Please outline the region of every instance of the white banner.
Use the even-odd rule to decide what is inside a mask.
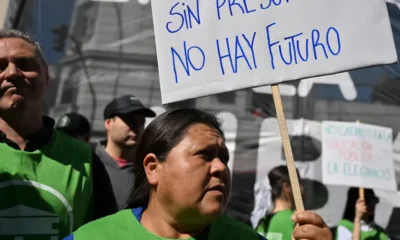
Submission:
[[[193,98],[240,89],[272,84],[280,82],[336,73],[363,67],[396,62],[397,57],[385,2],[381,0],[300,0],[244,0],[240,1],[222,0],[203,1],[197,0],[174,1],[170,0],[152,0],[153,17],[156,39],[158,63],[163,104]]]
[[[342,122],[324,121],[322,125],[322,169],[323,183],[328,184],[379,189],[393,191],[397,190],[393,160],[392,140],[393,142],[392,129],[373,125],[350,122]]]

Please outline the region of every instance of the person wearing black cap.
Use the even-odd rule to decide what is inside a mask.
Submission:
[[[91,127],[89,122],[84,116],[77,113],[68,113],[64,115],[58,120],[58,121],[56,125],[56,129],[67,134],[68,135],[74,138],[78,139],[87,143],[89,144]]]
[[[104,112],[105,126],[107,134],[107,140],[101,142],[97,145],[96,152],[104,164],[110,177],[114,195],[120,209],[124,208],[128,199],[133,183],[132,165],[136,143],[144,131],[145,117],[154,117],[157,115],[151,109],[147,108],[133,95],[125,95],[114,99],[106,105]]]

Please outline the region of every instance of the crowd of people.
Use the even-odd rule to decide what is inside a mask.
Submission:
[[[359,197],[359,188],[352,187],[348,190],[346,207],[343,216],[333,234],[336,240],[387,240],[390,238],[381,227],[374,222],[375,207],[379,202],[379,198],[376,197],[372,189],[364,189],[364,200]],[[258,233],[270,240],[291,240],[291,234],[295,226],[291,218],[294,213],[294,204],[293,195],[291,189],[289,174],[287,167],[282,165],[274,168],[269,172],[268,177],[271,188],[271,196],[273,204],[273,208],[260,220],[256,229]],[[301,190],[305,189],[301,183]]]
[[[50,80],[47,65],[39,44],[28,35],[16,30],[0,30],[0,212],[8,212],[6,220],[0,219],[0,239],[47,239],[51,235],[55,239],[210,239],[239,239],[248,240],[271,239],[333,239],[333,234],[320,216],[310,211],[295,212],[288,174],[285,166],[280,166],[270,172],[269,177],[272,187],[274,210],[266,215],[256,229],[223,214],[231,194],[231,176],[228,166],[229,152],[225,144],[224,133],[218,120],[214,115],[195,109],[175,109],[158,116],[132,95],[126,95],[115,98],[104,107],[104,122],[107,138],[94,146],[89,145],[91,127],[86,118],[76,113],[69,113],[61,117],[57,123],[49,117],[43,116],[43,103],[46,90]],[[336,239],[386,239],[384,232],[373,224],[373,208],[377,201],[372,192],[367,191],[365,201],[357,201],[357,196],[349,191],[349,212],[340,223]],[[157,117],[145,128],[146,117]]]

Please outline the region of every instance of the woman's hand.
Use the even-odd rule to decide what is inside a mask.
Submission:
[[[293,213],[292,219],[296,224],[297,226],[293,232],[293,238],[298,240],[302,239],[315,240],[332,240],[333,238],[330,228],[326,224],[322,218],[318,215],[312,212],[304,211],[300,212]]]
[[[355,220],[360,221],[365,213],[367,212],[367,208],[364,200],[360,199],[358,199],[355,206],[356,211],[355,212]]]

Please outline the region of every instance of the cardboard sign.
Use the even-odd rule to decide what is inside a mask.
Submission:
[[[328,121],[322,123],[322,158],[323,180],[324,184],[342,185],[396,191],[397,187],[394,168],[393,159],[392,140],[393,142],[392,129],[378,126],[357,123],[339,122],[332,122]]]
[[[375,65],[392,63],[396,62],[397,57],[385,2],[381,0],[259,0],[151,0],[152,5],[162,99],[162,104],[235,90],[324,75]]]

